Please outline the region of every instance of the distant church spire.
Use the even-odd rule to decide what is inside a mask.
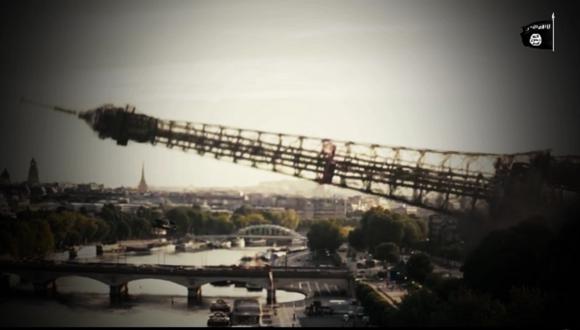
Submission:
[[[144,193],[148,191],[148,187],[145,180],[144,168],[144,164],[143,163],[142,168],[141,179],[137,189],[139,193]]]
[[[0,185],[8,185],[12,182],[10,180],[10,175],[6,167],[0,175]]]
[[[33,157],[30,163],[28,178],[28,183],[32,185],[40,184],[39,183],[39,176],[37,164],[34,158]]]

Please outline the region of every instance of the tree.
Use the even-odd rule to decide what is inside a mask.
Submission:
[[[170,210],[166,213],[166,217],[176,225],[175,230],[176,234],[182,236],[188,233],[191,233],[192,229],[193,222],[189,217],[188,212],[188,208],[184,207],[177,207]]]
[[[118,221],[117,228],[118,239],[121,240],[129,239],[133,237],[133,234],[131,226],[128,221],[127,222],[128,218],[122,215],[119,219]]]
[[[552,231],[541,218],[532,218],[508,229],[491,232],[468,256],[463,266],[464,278],[466,282],[471,288],[492,294],[492,296],[507,301],[512,287],[537,287],[542,279],[542,266],[549,262],[548,253],[553,235]]]
[[[14,251],[16,256],[21,257],[29,257],[34,255],[34,232],[30,225],[26,222],[18,222],[15,227],[14,244]]]
[[[206,224],[205,223],[206,217],[205,219],[204,214],[199,206],[195,205],[189,210],[188,211],[188,216],[191,221],[191,228],[193,233],[198,235],[202,233]]]
[[[351,226],[339,226],[339,230],[343,241],[345,241],[348,239],[349,233],[355,229]]]
[[[450,295],[458,292],[466,288],[461,278],[443,277],[442,273],[432,273],[427,276],[425,281],[423,284],[438,295],[439,298],[443,300],[448,300]]]
[[[431,324],[431,318],[433,313],[439,308],[441,301],[434,293],[427,289],[420,289],[404,297],[398,306],[399,310],[394,316],[393,320],[395,325],[414,326],[423,326]]]
[[[255,212],[253,208],[247,205],[242,205],[234,211],[232,216],[234,217],[243,215],[247,215]]]
[[[419,253],[411,256],[408,261],[406,265],[407,276],[411,279],[416,281],[420,283],[423,283],[427,277],[433,270],[433,266],[429,257],[423,253]]]
[[[384,297],[378,295],[374,290],[370,288],[369,284],[362,282],[360,282],[355,285],[355,292],[357,298],[368,313],[370,317],[372,324],[387,327],[391,324],[391,320],[396,312],[396,309],[387,302]]]
[[[380,207],[375,207],[365,213],[361,221],[361,227],[363,231],[367,247],[372,251],[379,244],[383,242],[392,242],[398,245],[401,244],[404,234],[404,225],[403,221],[396,219],[396,217],[388,211]]]
[[[235,227],[233,223],[230,220],[228,215],[224,213],[208,213],[208,219],[206,223],[208,224],[208,229],[211,234],[230,234],[234,231]]]
[[[342,239],[339,227],[335,224],[328,221],[321,221],[311,225],[310,229],[307,235],[308,241],[308,246],[311,250],[316,251],[321,251],[328,250],[332,252],[336,251],[342,243]]]
[[[104,220],[100,219],[96,219],[97,230],[95,236],[95,241],[100,242],[106,241],[108,237],[110,234],[110,225],[105,222]]]
[[[65,218],[65,214],[69,212],[65,212],[61,213],[52,213],[46,218],[52,230],[56,249],[62,249],[65,247],[65,243],[67,234],[73,226],[73,220]]]
[[[374,255],[376,258],[385,262],[394,263],[398,262],[400,258],[400,250],[398,246],[394,243],[390,242],[385,242],[378,245],[375,249],[375,253]]]
[[[404,221],[403,234],[403,238],[401,244],[406,247],[414,247],[417,242],[421,239],[421,229],[415,221],[411,220]]]
[[[242,225],[239,227],[243,227],[257,225],[267,224],[271,223],[269,221],[265,219],[263,215],[259,213],[252,213],[242,217],[241,220]]]
[[[299,226],[300,220],[299,216],[298,215],[295,210],[291,209],[287,210],[282,213],[282,217],[279,224],[283,226],[292,230],[294,230]]]
[[[506,323],[511,326],[534,326],[543,325],[548,326],[552,316],[548,315],[548,306],[553,305],[550,298],[543,290],[536,288],[512,288],[510,291],[510,296],[509,303],[507,306],[507,313],[508,317]]]
[[[555,297],[545,304],[550,307],[551,319],[557,319],[558,326],[564,328],[578,323],[577,316],[577,300],[580,295],[580,284],[577,278],[577,272],[573,270],[580,259],[580,216],[580,206],[575,206],[577,209],[568,210],[561,216],[564,220],[564,224],[558,230],[557,234],[553,239],[550,245],[550,249],[546,258],[545,266],[540,287]]]
[[[246,205],[244,205],[235,210],[232,216],[232,221],[237,228],[242,228],[250,225],[269,224],[279,225],[294,230],[299,226],[300,220],[297,213],[291,209],[282,211],[262,210],[256,210]]]
[[[348,242],[350,246],[358,250],[364,250],[366,246],[364,238],[364,234],[361,228],[356,228],[348,233]]]
[[[53,251],[55,246],[54,239],[50,226],[47,221],[43,220],[38,220],[34,222],[34,227],[36,227],[34,240],[35,244],[35,255],[42,257]]]
[[[130,225],[132,229],[132,236],[135,238],[146,238],[150,236],[153,231],[153,227],[151,221],[142,217],[136,216],[132,216],[130,219]]]
[[[491,298],[490,295],[478,293],[471,290],[462,289],[450,295],[448,299],[441,302],[436,310],[432,315],[431,325],[440,326],[494,326],[501,325],[505,317],[505,306],[498,301]]]
[[[440,255],[445,258],[451,260],[456,260],[458,261],[463,259],[464,257],[464,249],[461,243],[457,242],[451,244],[443,246],[439,250]]]
[[[105,204],[101,210],[100,216],[109,226],[109,233],[107,237],[107,242],[114,242],[122,238],[120,232],[121,210],[113,204]]]
[[[414,218],[413,220],[416,224],[420,231],[420,236],[422,241],[428,237],[428,223],[426,219],[422,218]]]
[[[419,242],[424,241],[427,237],[427,224],[425,220],[412,215],[410,216],[391,212],[381,207],[374,207],[364,213],[359,225],[349,236],[349,243],[354,247],[360,250],[366,248],[372,251],[381,243],[390,242],[395,244],[399,247],[415,247]]]

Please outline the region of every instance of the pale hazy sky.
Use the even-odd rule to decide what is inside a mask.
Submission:
[[[83,110],[107,103],[136,105],[137,111],[161,118],[221,124],[230,126],[392,145],[488,152],[514,152],[550,148],[561,153],[579,153],[576,142],[578,122],[575,105],[579,104],[573,84],[578,82],[578,46],[556,41],[559,53],[544,52],[522,47],[519,34],[523,24],[549,18],[554,7],[547,0],[530,6],[528,1],[213,1],[25,1],[17,7],[3,10],[2,112],[1,169],[7,167],[16,182],[25,178],[31,156],[37,158],[41,181],[97,182],[112,186],[138,184],[141,164],[145,163],[147,181],[154,186],[225,186],[248,185],[287,177],[157,146],[131,143],[126,147],[117,146],[113,140],[100,140],[84,123],[72,117],[18,105],[21,94],[40,101]],[[568,25],[579,17],[561,17]],[[547,93],[538,86],[551,86]],[[572,68],[561,64],[571,60]]]

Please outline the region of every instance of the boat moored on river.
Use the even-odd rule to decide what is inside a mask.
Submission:
[[[230,318],[226,313],[222,312],[215,312],[214,314],[210,315],[210,316],[207,322],[207,326],[210,327],[225,327],[231,325]]]
[[[210,305],[210,311],[213,312],[219,312],[230,313],[231,310],[229,305],[222,299],[217,299],[215,302]]]
[[[263,289],[261,286],[253,283],[248,282],[247,284],[246,282],[246,287],[247,291],[254,291],[252,292],[262,291]]]
[[[244,248],[246,244],[244,238],[234,238],[236,239],[232,240],[232,246],[235,247]]]
[[[231,314],[231,324],[234,326],[239,325],[260,326],[262,313],[261,306],[257,299],[235,299],[233,310]]]

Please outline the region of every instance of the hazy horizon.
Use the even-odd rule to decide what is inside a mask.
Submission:
[[[250,186],[265,181],[292,179],[281,175],[152,145],[131,143],[123,148],[111,140],[101,140],[79,119],[17,103],[21,96],[83,111],[106,103],[135,105],[139,112],[165,119],[175,119],[278,132],[409,147],[500,153],[510,153],[551,148],[558,154],[579,154],[577,109],[580,102],[576,87],[579,79],[571,68],[578,67],[577,15],[560,2],[496,1],[149,1],[108,1],[84,2],[57,0],[14,2],[2,5],[2,76],[0,169],[7,168],[14,180],[26,178],[30,158],[38,160],[41,181],[99,182],[109,186],[134,186],[139,182],[141,166],[145,162],[147,182],[153,186],[215,187]],[[522,46],[519,34],[523,25],[549,17],[556,10],[557,52],[533,50]]]

